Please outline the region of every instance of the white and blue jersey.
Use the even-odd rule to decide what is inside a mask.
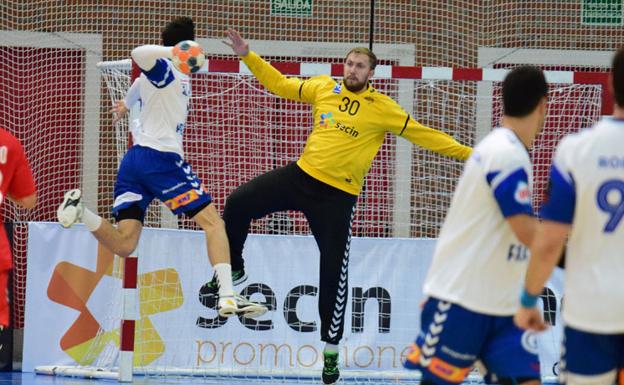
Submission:
[[[566,252],[566,272],[564,294],[565,304],[561,313],[567,325],[582,331],[604,334],[613,333],[624,333],[624,228],[624,121],[605,117],[591,129],[565,137],[557,147],[551,172],[551,192],[549,200],[543,207],[539,215],[545,219],[572,225]]]
[[[152,148],[161,151],[174,152],[183,157],[183,144],[182,138],[188,113],[188,108],[191,91],[189,77],[175,68],[169,59],[159,58],[152,69],[142,72],[140,78],[139,89],[141,104],[140,118],[132,130],[134,144]]]
[[[496,128],[475,147],[465,166],[439,237],[431,266],[427,275],[423,291],[428,297],[422,312],[420,333],[408,353],[404,366],[409,369],[416,369],[422,371],[423,379],[439,385],[451,385],[461,383],[476,361],[480,360],[487,370],[488,381],[504,378],[512,384],[539,378],[540,369],[535,336],[530,332],[519,329],[513,322],[512,316],[519,305],[517,299],[525,272],[528,254],[527,248],[520,243],[505,218],[520,214],[533,215],[531,202],[532,168],[528,152],[514,132],[506,128]]]
[[[158,198],[175,214],[185,213],[193,215],[212,200],[199,179],[193,172],[190,165],[184,160],[182,140],[190,96],[190,80],[188,76],[177,70],[168,58],[171,54],[171,47],[149,46],[141,46],[132,51],[133,58],[141,68],[142,73],[132,86],[125,100],[128,108],[136,101],[141,100],[140,118],[133,124],[133,145],[121,162],[114,190],[113,214],[118,220],[128,218],[142,220],[146,210],[153,198]],[[123,211],[135,205],[140,209],[140,215],[134,211]]]
[[[513,315],[519,305],[518,298],[526,268],[528,249],[520,243],[505,218],[518,214],[533,215],[532,204],[532,167],[527,149],[512,131],[506,128],[497,128],[485,137],[475,148],[464,169],[456,189],[436,246],[432,263],[424,283],[424,293],[432,297],[458,304],[472,311],[488,315],[505,316]]]

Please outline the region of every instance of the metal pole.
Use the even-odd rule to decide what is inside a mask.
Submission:
[[[374,33],[374,26],[375,6],[375,0],[371,0],[370,5],[370,14],[369,35],[369,48],[372,52],[373,49]]]

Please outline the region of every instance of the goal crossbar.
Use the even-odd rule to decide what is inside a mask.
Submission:
[[[377,65],[373,79],[384,79],[441,80],[470,81],[486,81],[501,82],[510,70],[493,68],[464,68],[442,67],[412,66]],[[320,75],[330,75],[336,77],[343,76],[343,64],[305,62],[287,62],[282,61],[270,63],[284,75],[305,77]],[[592,72],[545,70],[544,74],[548,83],[559,84],[597,84],[606,85],[609,78],[609,72]],[[209,59],[197,73],[223,73],[252,75],[250,71],[243,61],[235,60]],[[108,68],[108,69],[129,70],[132,65],[132,59],[122,59],[124,60],[100,62],[96,65],[101,69]]]

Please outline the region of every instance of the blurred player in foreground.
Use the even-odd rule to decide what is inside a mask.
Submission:
[[[520,328],[543,330],[547,327],[536,304],[545,284],[560,257],[567,239],[563,318],[565,322],[564,343],[560,365],[560,382],[572,385],[590,384],[599,385],[624,384],[624,250],[624,119],[624,48],[620,48],[613,57],[611,85],[615,97],[614,116],[603,118],[590,129],[565,137],[559,144],[556,150],[550,176],[551,190],[549,199],[540,212],[543,222],[539,224],[535,239],[531,247],[531,257],[521,298],[521,307],[514,318]]]
[[[189,75],[180,71],[172,62],[174,47],[178,43],[195,39],[194,24],[190,18],[178,18],[167,24],[162,33],[163,46],[147,45],[135,48],[130,54],[143,73],[130,91],[131,101],[142,100],[142,105],[138,126],[132,128],[134,145],[128,150],[120,165],[114,191],[113,215],[118,223],[116,228],[110,223],[83,206],[80,189],[67,192],[58,210],[58,219],[63,226],[68,227],[81,220],[98,240],[116,254],[125,258],[136,249],[142,229],[146,210],[153,199],[158,198],[176,215],[184,214],[195,221],[205,233],[209,259],[214,269],[219,292],[218,313],[226,317],[238,314],[248,317],[255,317],[265,313],[267,309],[263,306],[249,301],[233,292],[228,242],[223,221],[212,203],[212,198],[184,158],[182,142],[191,90]],[[122,109],[117,104],[118,114],[128,112]]]
[[[494,129],[476,146],[472,155],[466,164],[456,189],[436,246],[432,263],[426,278],[423,291],[427,298],[421,314],[421,329],[405,363],[406,368],[421,370],[423,385],[448,385],[461,383],[478,359],[486,369],[486,383],[513,384],[540,384],[540,368],[534,336],[514,326],[513,315],[518,307],[517,295],[521,287],[528,256],[527,246],[533,240],[536,222],[532,207],[532,167],[528,150],[543,126],[547,107],[548,86],[542,70],[529,66],[515,68],[505,77],[502,88],[504,112],[500,127]]]

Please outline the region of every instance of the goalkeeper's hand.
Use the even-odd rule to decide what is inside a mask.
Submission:
[[[225,32],[228,39],[229,37],[229,41],[223,39],[223,43],[227,45],[232,49],[234,53],[241,57],[246,56],[249,52],[249,45],[241,36],[235,29],[229,29]]]

